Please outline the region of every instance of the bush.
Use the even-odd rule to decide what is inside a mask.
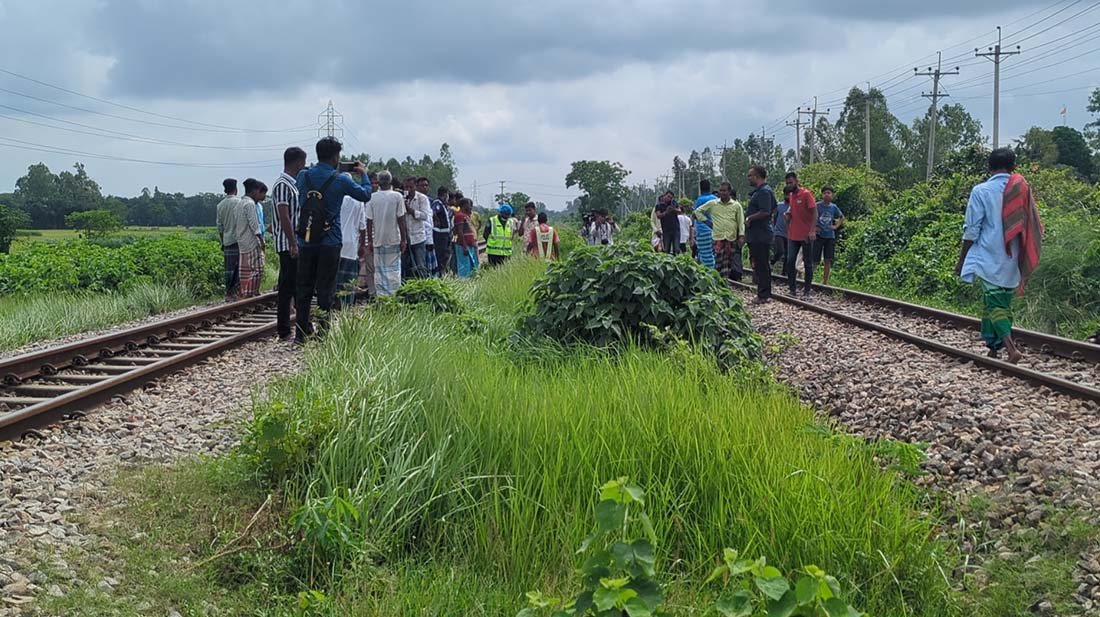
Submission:
[[[119,231],[123,228],[123,221],[114,211],[103,209],[74,212],[69,214],[65,218],[65,222],[68,227],[79,230],[85,239],[103,238]]]
[[[973,313],[980,301],[975,290],[958,279],[953,270],[959,253],[965,209],[971,189],[983,176],[960,173],[928,183],[920,183],[901,193],[888,207],[876,209],[871,215],[850,225],[844,251],[840,252],[834,273],[839,284],[852,286],[924,303],[938,304]],[[1100,324],[1100,291],[1095,284],[1100,272],[1100,191],[1078,180],[1065,170],[1051,169],[1025,172],[1036,196],[1045,227],[1042,260],[1018,306],[1018,323],[1022,326],[1058,333],[1067,336],[1086,336]]]
[[[405,282],[398,290],[395,296],[397,300],[405,304],[426,306],[436,313],[445,313],[460,314],[465,312],[465,308],[460,301],[452,283],[441,279],[431,278],[427,279],[413,279]]]
[[[869,171],[862,167],[851,167],[833,163],[823,162],[805,167],[798,172],[800,184],[810,189],[819,198],[823,187],[830,184],[834,189],[834,201],[842,210],[846,218],[855,220],[866,216],[877,209],[884,207],[893,200],[894,194],[884,177],[875,171]],[[777,175],[777,197],[782,200],[782,178]]]
[[[0,253],[5,254],[9,252],[12,241],[19,234],[18,228],[29,223],[28,217],[21,211],[0,204]]]
[[[52,293],[85,291],[104,292],[126,290],[141,281],[172,282],[191,286],[199,297],[214,295],[223,283],[223,264],[219,244],[178,235],[157,238],[141,239],[113,248],[82,240],[63,242],[57,244],[35,243],[13,255],[0,255],[0,294]]]
[[[549,265],[546,274],[533,286],[534,310],[524,321],[522,331],[530,335],[542,334],[564,342],[581,342],[604,347],[635,341],[644,345],[662,347],[677,340],[697,343],[726,367],[761,358],[761,345],[739,298],[733,294],[716,272],[683,257],[677,258],[632,246],[619,245],[611,247],[596,247],[576,252],[569,260]]]

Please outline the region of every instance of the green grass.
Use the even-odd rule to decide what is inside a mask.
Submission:
[[[30,229],[26,230],[19,230],[11,246],[11,252],[16,253],[34,243],[56,243],[64,241],[77,239],[81,236],[78,230],[70,229]],[[166,227],[129,226],[114,235],[140,238],[159,237],[179,233],[194,235],[201,235],[211,233],[216,233],[214,227],[184,227],[180,226]]]
[[[128,291],[110,294],[42,295],[37,296],[0,298],[0,351],[10,350],[32,342],[94,330],[193,305],[211,298],[199,298],[188,286],[140,282]]]
[[[323,344],[309,353],[306,372],[274,389],[274,403],[262,405],[255,435],[288,432],[278,447],[291,461],[285,486],[291,505],[336,493],[347,494],[363,515],[360,532],[375,559],[453,564],[498,581],[519,604],[525,589],[554,589],[576,564],[574,552],[591,529],[596,487],[607,479],[625,474],[646,488],[672,590],[687,603],[724,546],[766,556],[786,571],[812,563],[838,575],[847,586],[857,588],[856,604],[879,615],[949,614],[953,600],[940,570],[932,518],[918,513],[918,495],[891,473],[883,473],[864,449],[845,447],[808,430],[815,423],[813,413],[783,391],[723,374],[710,362],[690,352],[671,356],[635,349],[617,357],[598,352],[528,348],[534,343],[508,342],[507,332],[491,325],[509,320],[507,314],[491,320],[485,335],[470,335],[443,318],[426,314],[375,312],[341,323]],[[530,282],[532,266],[519,262],[476,282],[480,309],[491,314],[521,301],[519,278]],[[270,444],[259,438],[256,453]]]
[[[205,614],[209,604],[225,615],[514,616],[529,589],[567,595],[581,540],[591,532],[597,485],[624,474],[647,489],[647,510],[656,521],[660,571],[673,615],[699,615],[710,595],[700,585],[723,546],[766,557],[786,572],[813,563],[840,577],[854,605],[875,615],[1022,615],[1037,598],[1052,598],[1060,609],[1072,585],[1072,559],[1096,533],[1052,516],[1051,526],[1015,536],[1004,545],[1024,556],[1040,554],[1043,560],[988,560],[976,574],[962,575],[926,498],[879,462],[857,439],[830,439],[808,409],[758,375],[722,374],[708,359],[682,348],[663,354],[633,348],[617,356],[509,339],[510,328],[539,264],[518,260],[504,268],[485,272],[461,292],[487,326],[472,332],[470,321],[389,306],[342,319],[324,342],[308,348],[305,372],[279,382],[256,403],[257,421],[239,454],[221,459],[187,463],[174,470],[150,468],[126,477],[84,521],[103,538],[102,545],[66,557],[87,585],[70,588],[62,598],[43,598],[39,613],[72,615]],[[352,556],[336,567],[316,558],[323,545],[304,541],[287,523],[302,503],[320,513],[319,500],[335,493],[353,502],[362,518],[348,530]],[[94,591],[99,579],[114,574],[124,582],[111,597]],[[299,608],[297,593],[322,590],[325,598],[310,608]],[[975,545],[990,546],[995,536],[968,537]]]

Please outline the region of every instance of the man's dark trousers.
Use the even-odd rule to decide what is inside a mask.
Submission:
[[[297,291],[296,285],[298,264],[296,258],[291,256],[289,251],[278,252],[280,265],[278,283],[277,308],[277,337],[282,338],[287,338],[293,333],[290,318],[292,305],[294,304]]]
[[[761,299],[767,299],[771,297],[771,276],[770,251],[772,244],[771,242],[750,242],[749,247],[750,259],[753,266],[753,271],[757,287],[757,297]]]
[[[318,307],[321,311],[318,321],[318,328],[323,332],[327,326],[330,313],[333,307],[335,291],[335,279],[339,261],[341,246],[317,246],[299,249],[296,292],[296,320],[297,324],[296,339],[301,340],[314,333],[311,317],[311,301],[316,294]]]
[[[789,239],[787,253],[787,276],[789,287],[790,295],[795,295],[797,283],[797,275],[796,260],[801,248],[801,251],[805,273],[804,290],[807,294],[812,290],[813,268],[813,242],[808,240],[804,241]]]

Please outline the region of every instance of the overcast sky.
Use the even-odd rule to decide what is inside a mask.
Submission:
[[[442,141],[450,144],[460,170],[459,185],[469,194],[476,181],[483,202],[501,179],[557,209],[577,191],[563,187],[571,160],[616,159],[633,172],[628,182],[650,181],[668,171],[672,157],[775,126],[785,147],[793,147],[794,134],[778,121],[816,95],[834,109],[852,85],[883,84],[894,110],[907,122],[927,107],[919,96],[931,80],[911,76],[913,66],[927,67],[939,48],[963,74],[943,79],[947,91],[992,130],[992,63],[973,58],[973,48],[993,43],[995,26],[1003,24],[1006,42],[1021,44],[1024,54],[1004,61],[1001,132],[1003,143],[1033,127],[1061,125],[1064,104],[1071,127],[1086,124],[1088,87],[1100,84],[1100,1],[1072,0],[1041,4],[1019,0],[890,2],[878,0],[745,2],[723,1],[617,2],[473,0],[449,3],[413,0],[377,8],[351,1],[243,0],[114,1],[0,0],[0,89],[0,192],[10,191],[29,164],[42,161],[58,172],[80,159],[106,192],[128,196],[155,185],[168,192],[217,191],[224,176],[276,178],[282,149],[294,143],[312,151],[318,116],[330,99],[343,115],[346,149],[389,157],[435,155]],[[42,146],[115,158],[31,150]],[[96,97],[126,108],[64,92],[49,85]]]

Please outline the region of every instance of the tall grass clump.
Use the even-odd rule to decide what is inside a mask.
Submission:
[[[878,615],[949,614],[950,590],[938,568],[938,546],[932,539],[932,521],[917,512],[917,495],[893,474],[882,472],[869,452],[823,436],[812,412],[782,390],[738,381],[712,359],[681,346],[668,353],[627,344],[615,352],[532,339],[522,348],[493,326],[475,333],[423,309],[399,312],[386,308],[342,320],[325,340],[306,354],[306,371],[276,386],[269,401],[260,402],[241,451],[267,479],[283,488],[292,507],[315,508],[337,495],[354,507],[356,529],[345,535],[359,542],[359,553],[377,561],[449,561],[504,582],[518,599],[528,588],[556,589],[577,564],[574,550],[590,532],[597,487],[608,478],[628,476],[647,488],[647,507],[655,523],[661,562],[675,597],[691,602],[724,546],[763,555],[786,571],[812,563],[838,575],[860,605]],[[538,268],[518,260],[477,280],[474,296],[484,312],[515,311]],[[324,559],[313,562],[318,571],[338,572],[339,564]]]
[[[140,281],[123,291],[112,293],[84,293],[53,295],[14,296],[0,299],[0,350],[9,350],[33,342],[107,327],[120,323],[190,306],[209,298],[196,293],[191,285],[180,283],[156,283],[148,281]]]

